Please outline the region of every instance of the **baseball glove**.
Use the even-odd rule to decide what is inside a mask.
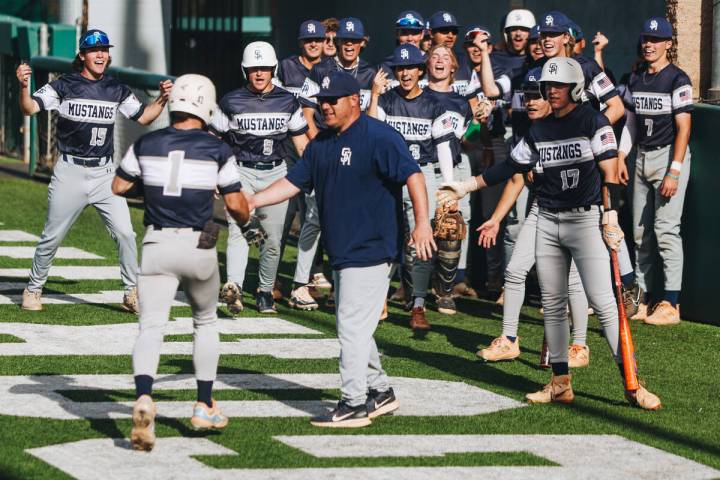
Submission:
[[[457,207],[457,203],[452,204],[439,205],[436,210],[435,217],[433,221],[434,232],[434,236],[437,240],[454,241],[460,241],[466,238],[467,228],[464,220],[460,212]]]
[[[260,216],[252,215],[247,223],[240,227],[242,234],[250,246],[261,246],[267,238],[267,234],[260,222],[265,216]]]

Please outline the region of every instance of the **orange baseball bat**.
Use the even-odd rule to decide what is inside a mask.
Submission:
[[[637,363],[635,358],[633,341],[629,323],[626,315],[622,293],[622,286],[618,261],[617,252],[613,250],[610,250],[614,284],[617,299],[619,316],[619,330],[621,357],[623,364],[623,370],[625,381],[625,388],[629,391],[635,391],[639,389],[639,384],[637,376]]]

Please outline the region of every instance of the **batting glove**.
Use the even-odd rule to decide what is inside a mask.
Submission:
[[[603,240],[610,249],[615,251],[619,250],[624,234],[618,223],[617,211],[613,210],[608,210],[603,213],[602,223],[603,227]]]
[[[479,189],[474,176],[462,181],[454,181],[441,184],[440,188],[436,192],[436,200],[438,205],[443,206],[456,202],[470,193]]]

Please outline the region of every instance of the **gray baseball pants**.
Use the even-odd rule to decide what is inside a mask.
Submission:
[[[669,199],[660,195],[661,184],[673,158],[673,146],[668,146],[655,150],[638,148],[636,160],[633,190],[633,209],[634,237],[636,252],[636,270],[639,285],[646,291],[652,290],[654,277],[660,267],[655,260],[658,251],[662,260],[662,268],[665,290],[680,291],[682,286],[683,258],[682,238],[680,234],[681,222],[685,196],[690,175],[691,157],[689,147],[686,152],[676,194]]]
[[[337,331],[341,349],[340,358],[341,393],[342,399],[352,406],[357,406],[365,403],[368,389],[385,391],[390,387],[388,377],[382,368],[380,358],[373,335],[378,325],[389,286],[391,263],[385,263],[375,266],[342,269],[333,271],[336,300]]]
[[[536,260],[544,310],[545,333],[552,363],[568,362],[568,346],[569,335],[566,308],[568,293],[568,278],[571,261],[574,260],[590,305],[598,316],[604,331],[604,335],[617,362],[619,362],[619,334],[618,311],[611,281],[609,253],[603,240],[601,223],[602,215],[600,207],[594,206],[589,211],[579,210],[555,213],[539,208],[536,243]]]
[[[294,277],[294,282],[304,285],[308,283],[313,266],[319,242],[321,230],[319,214],[315,197],[314,192],[303,197],[306,205],[304,224],[303,222],[298,241],[298,251],[296,267]]]
[[[288,201],[260,208],[255,211],[255,215],[264,216],[260,223],[267,234],[267,238],[260,248],[258,290],[271,293],[276,278],[280,260],[281,242]],[[228,281],[236,283],[242,287],[248,262],[249,246],[242,234],[240,227],[231,216],[227,213],[228,227],[228,235],[227,258],[226,264]],[[285,177],[287,173],[287,166],[283,163],[269,170],[261,170],[242,166],[238,166],[243,189],[251,193],[255,193],[266,188],[276,181]]]
[[[47,280],[54,256],[66,235],[86,206],[92,205],[101,216],[112,238],[117,243],[122,282],[126,290],[137,285],[137,253],[136,240],[126,199],[112,194],[111,185],[116,171],[111,159],[107,165],[96,167],[87,167],[73,164],[59,158],[56,163],[48,191],[48,211],[44,228],[35,251],[27,289],[31,291],[40,291]]]
[[[148,375],[154,377],[157,371],[163,339],[163,330],[168,320],[172,303],[179,285],[183,287],[192,309],[194,333],[193,361],[197,380],[210,381],[215,380],[219,356],[219,336],[216,309],[220,280],[216,249],[198,249],[197,245],[200,232],[185,228],[155,230],[149,227],[143,240],[142,260],[138,282],[139,318],[140,329],[133,351],[133,365],[134,375]]]
[[[533,202],[529,214],[525,219],[519,232],[505,274],[505,282],[503,314],[503,335],[517,337],[518,333],[519,317],[525,295],[525,283],[528,273],[536,262],[536,243],[538,216],[538,207],[537,202]],[[569,303],[570,313],[572,320],[572,335],[574,344],[586,345],[588,318],[588,303],[583,286],[574,261],[571,261],[567,278],[568,294],[563,306],[563,317],[567,316],[565,305]],[[547,315],[547,306],[544,313]]]

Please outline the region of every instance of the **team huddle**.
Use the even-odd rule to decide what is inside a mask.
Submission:
[[[469,222],[480,219],[478,246],[485,247],[487,289],[503,308],[502,333],[476,355],[489,363],[520,357],[519,318],[529,274],[535,265],[546,327],[541,363],[553,373],[545,388],[525,396],[530,403],[573,402],[570,369],[589,366],[588,315],[595,312],[620,373],[628,403],[648,411],[660,408],[661,400],[638,381],[627,318],[655,325],[678,324],[683,261],[680,222],[689,175],[692,86],[687,75],[667,59],[674,31],[666,19],[654,16],[643,23],[637,43],[637,61],[619,83],[605,67],[602,54],[609,40],[599,31],[591,41],[595,58],[582,55],[587,41],[580,27],[560,11],[535,15],[518,8],[506,14],[501,40],[493,43],[490,29],[477,23],[462,29],[453,13],[439,10],[426,22],[417,11],[402,11],[395,24],[397,45],[378,67],[359,57],[369,39],[359,18],[305,20],[298,30],[300,53],[279,61],[272,44],[253,41],[243,51],[242,69],[246,84],[216,100],[215,86],[205,75],[188,74],[160,83],[160,96],[145,107],[126,86],[106,75],[111,44],[105,32],[90,29],[80,40],[75,74],[63,75],[30,94],[30,66],[18,66],[21,110],[29,116],[45,109],[58,111],[58,156],[49,190],[48,213],[21,308],[42,311],[42,293],[55,253],[72,224],[89,203],[97,209],[117,244],[125,293],[122,307],[139,315],[140,331],[132,354],[136,393],[131,441],[136,450],[153,450],[156,409],[152,394],[166,322],[178,287],[182,286],[192,307],[194,326],[193,358],[198,392],[190,424],[197,429],[223,429],[229,422],[211,395],[219,359],[217,295],[233,314],[241,311],[250,247],[259,247],[258,282],[254,300],[259,314],[273,314],[283,294],[276,276],[292,219],[299,213],[298,258],[288,305],[301,310],[319,309],[319,288],[332,288],[326,302],[335,308],[340,349],[341,399],[333,410],[310,421],[320,427],[361,427],[400,408],[373,338],[378,322],[386,318],[388,298],[401,302],[410,315],[409,328],[421,333],[432,328],[425,315],[432,303],[440,314],[456,314],[458,296],[478,296],[468,281]],[[168,104],[171,126],[140,136],[114,167],[113,130],[117,111],[142,124],[150,124]],[[227,282],[221,286],[216,248],[219,226],[213,222],[213,201],[222,197],[228,223]],[[146,226],[139,269],[133,229],[125,197],[144,197]],[[618,217],[631,181],[634,266]],[[325,254],[333,274],[330,281],[322,274]],[[390,281],[397,276],[401,286],[389,296]],[[634,172],[625,162],[635,148]]]

